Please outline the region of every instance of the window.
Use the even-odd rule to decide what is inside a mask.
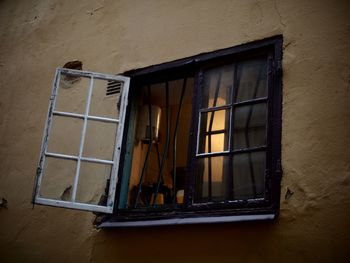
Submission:
[[[45,137],[39,165],[35,202],[107,213],[102,216],[100,227],[222,222],[244,220],[274,219],[278,213],[280,189],[281,165],[281,72],[282,36],[267,39],[141,69],[125,72],[126,77],[59,69],[54,86],[53,97],[49,111],[48,123]],[[70,101],[62,105],[75,105],[73,110],[57,110],[60,100],[60,92],[55,100],[61,74],[72,74],[90,79],[87,103],[81,101],[81,93],[77,90],[61,89]],[[109,83],[94,87],[94,78],[116,82],[120,88],[110,99],[105,93]],[[54,127],[59,117],[72,122],[64,124],[64,131]],[[79,145],[75,147],[73,134],[79,135]],[[51,171],[53,180],[46,179],[46,170]],[[83,114],[77,110],[80,103],[85,106]],[[97,113],[93,111],[92,99],[96,100]],[[105,124],[115,124],[114,130],[105,128]],[[60,135],[65,143],[54,139]],[[130,89],[128,94],[128,76],[131,80]],[[69,152],[67,148],[79,149],[75,152]],[[51,147],[51,141],[56,142],[56,148]],[[89,130],[93,121],[97,126]],[[112,134],[117,137],[107,139]],[[73,128],[80,132],[73,133]],[[113,113],[106,115],[111,109]]]
[[[199,91],[198,132],[197,141],[196,166],[197,178],[195,192],[195,203],[216,201],[245,200],[263,198],[265,188],[264,183],[266,156],[266,149],[267,95],[267,56],[263,56],[246,59],[227,65],[212,68],[201,72],[202,84]]]

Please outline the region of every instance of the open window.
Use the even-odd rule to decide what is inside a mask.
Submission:
[[[279,204],[281,169],[281,79],[282,36],[271,38],[124,73],[132,80],[128,94],[128,77],[123,77],[59,69],[56,76],[38,172],[38,180],[35,203],[63,206],[113,214],[102,216],[101,227],[200,223],[272,219],[278,214]],[[59,88],[63,74],[82,77],[78,86],[71,89]],[[111,97],[106,94],[106,88],[117,83],[118,92]],[[78,90],[80,86],[87,89],[87,103],[83,103],[81,94]],[[70,101],[60,104],[60,93],[61,89]],[[95,87],[95,78],[112,82]],[[81,131],[75,140],[71,129]],[[59,105],[74,106],[73,110],[60,108]],[[114,129],[104,128],[106,124],[115,125]],[[81,85],[84,78],[89,84]],[[80,103],[84,111],[78,110]],[[60,135],[66,144],[60,141]],[[65,125],[63,129],[57,125]],[[96,99],[96,105],[91,104]],[[65,124],[61,121],[71,121]]]

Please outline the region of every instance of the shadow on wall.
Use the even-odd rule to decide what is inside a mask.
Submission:
[[[269,222],[245,222],[235,223],[171,226],[153,227],[147,228],[103,229],[99,231],[95,237],[92,255],[93,260],[103,259],[109,262],[117,259],[121,262],[229,262],[259,262],[273,258],[279,259],[280,253],[275,248],[279,239],[276,238],[277,232],[278,222]],[[275,256],[273,256],[267,251],[274,251]]]

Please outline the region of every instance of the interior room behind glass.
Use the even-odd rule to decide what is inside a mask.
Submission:
[[[159,83],[143,86],[140,91],[141,95],[138,100],[137,121],[133,150],[132,167],[129,185],[128,206],[133,208],[140,207],[147,207],[171,204],[179,204],[183,203],[187,166],[189,138],[189,133],[191,122],[192,108],[193,78],[188,78]],[[152,131],[149,124],[151,120]]]

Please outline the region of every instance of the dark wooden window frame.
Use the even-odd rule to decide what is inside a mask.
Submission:
[[[129,94],[129,103],[126,118],[130,122],[125,124],[125,137],[123,142],[120,177],[118,181],[117,192],[120,196],[117,201],[114,214],[102,217],[99,227],[116,227],[145,226],[177,224],[206,223],[270,219],[277,218],[279,212],[280,194],[280,185],[282,173],[281,160],[282,89],[282,49],[283,37],[279,35],[273,37],[211,52],[205,53],[174,61],[126,72],[123,74],[131,78],[131,86]],[[268,95],[266,99],[268,107],[267,140],[267,166],[265,172],[265,198],[250,200],[242,200],[213,203],[203,203],[193,204],[193,199],[195,178],[193,170],[194,159],[196,154],[196,149],[195,145],[197,133],[196,120],[190,130],[190,145],[188,155],[189,171],[185,193],[185,201],[183,205],[142,209],[123,209],[127,196],[126,190],[128,183],[131,169],[132,147],[133,136],[135,128],[135,103],[138,91],[142,85],[168,81],[180,78],[195,76],[195,84],[193,98],[193,102],[198,99],[199,86],[201,85],[203,69],[211,68],[231,63],[261,55],[268,56]],[[199,104],[193,103],[192,120],[198,119]],[[242,102],[247,105],[261,99]]]

